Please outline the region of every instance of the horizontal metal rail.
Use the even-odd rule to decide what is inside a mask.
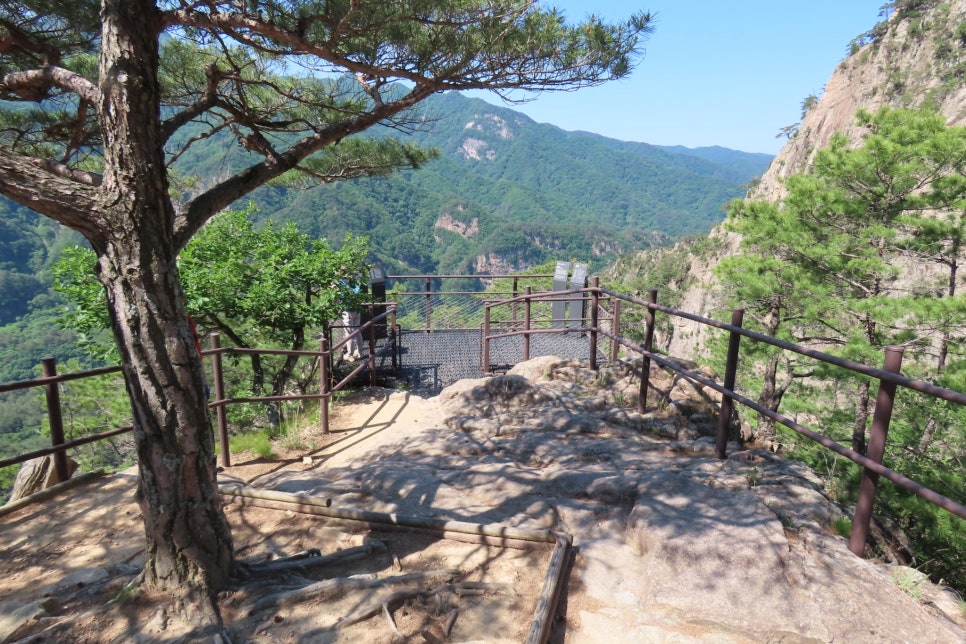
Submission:
[[[670,369],[692,381],[713,389],[722,395],[716,451],[719,458],[725,458],[731,402],[736,402],[777,422],[861,466],[864,473],[852,529],[850,548],[860,556],[864,551],[877,479],[881,477],[955,515],[966,520],[966,506],[885,466],[881,463],[896,386],[966,406],[966,394],[919,380],[907,378],[897,373],[902,349],[887,348],[886,367],[890,366],[890,353],[899,355],[891,361],[893,369],[873,367],[746,329],[741,326],[743,309],[736,309],[731,324],[657,304],[655,290],[650,291],[650,300],[645,300],[600,287],[595,277],[591,287],[553,293],[560,296],[581,295],[593,299],[590,327],[535,329],[530,327],[528,317],[523,329],[494,332],[491,316],[494,309],[507,306],[550,297],[545,293],[530,293],[509,299],[488,302],[483,331],[483,370],[489,372],[489,341],[495,339],[522,335],[527,343],[531,334],[585,332],[590,335],[590,364],[596,370],[596,344],[598,335],[611,339],[615,346],[611,353],[616,357],[616,345],[621,345],[643,357],[639,411],[645,412],[650,360]],[[880,391],[872,427],[868,454],[861,454],[775,411],[768,409],[735,391],[734,380],[738,357],[739,341],[742,336],[880,381]],[[723,385],[685,368],[653,351],[650,346],[655,324],[654,312],[675,316],[728,332],[730,336],[728,361]],[[641,346],[619,335],[620,302],[643,307],[647,312],[645,345]],[[606,297],[616,303],[611,330],[601,326],[596,305]],[[877,444],[877,452],[873,454],[873,444]],[[524,359],[529,357],[525,348]]]
[[[211,359],[215,383],[215,399],[208,403],[208,407],[216,412],[216,425],[222,446],[221,453],[222,466],[230,467],[227,421],[224,409],[226,405],[240,403],[264,403],[321,400],[321,424],[324,433],[328,433],[328,404],[333,392],[342,389],[355,377],[369,368],[371,380],[375,373],[375,327],[382,326],[396,327],[394,303],[375,304],[389,308],[386,312],[379,314],[360,326],[329,350],[325,340],[319,350],[264,349],[244,347],[220,346],[220,335],[216,333],[211,336],[212,348],[201,351],[203,356]],[[227,354],[250,355],[254,354],[308,357],[315,358],[325,367],[333,354],[353,336],[361,337],[368,332],[370,345],[370,360],[362,363],[333,386],[328,381],[328,369],[323,367],[319,393],[289,394],[275,396],[229,397],[224,396],[224,383],[221,357]],[[37,387],[46,387],[48,413],[51,430],[51,446],[0,460],[0,468],[20,464],[29,460],[53,454],[58,477],[62,481],[67,479],[66,451],[71,449],[134,431],[132,426],[120,427],[69,441],[64,440],[62,429],[62,413],[60,407],[58,385],[65,382],[122,372],[122,366],[110,366],[57,375],[54,358],[45,358],[43,362],[45,375],[29,380],[0,385],[0,393]],[[392,361],[396,365],[395,353]]]

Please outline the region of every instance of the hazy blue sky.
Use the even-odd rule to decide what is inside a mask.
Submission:
[[[785,141],[775,137],[783,127],[800,121],[801,101],[810,94],[819,95],[838,63],[845,57],[849,43],[880,21],[879,10],[886,0],[812,0],[806,3],[789,0],[643,0],[639,3],[622,0],[548,0],[543,4],[563,9],[569,21],[578,21],[593,12],[611,21],[620,20],[639,8],[657,15],[644,59],[627,79],[569,93],[545,93],[529,104],[512,106],[539,122],[551,123],[567,130],[584,130],[623,140],[692,147],[718,145],[743,151],[776,153]],[[478,95],[488,101],[500,103],[494,95]]]

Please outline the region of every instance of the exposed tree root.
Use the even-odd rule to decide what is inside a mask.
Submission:
[[[516,594],[514,589],[507,584],[491,584],[479,582],[465,582],[461,583],[447,583],[431,588],[416,588],[384,593],[369,604],[340,619],[330,627],[318,629],[308,634],[310,637],[358,624],[382,612],[386,617],[393,631],[399,636],[403,637],[396,627],[390,609],[395,605],[417,598],[436,598],[437,613],[441,614],[440,608],[449,604],[441,599],[441,595],[448,594],[456,597],[484,595],[488,592],[498,592]],[[443,632],[448,635],[455,621],[457,613],[457,609],[451,609],[445,616]]]
[[[76,623],[99,613],[103,612],[103,607],[89,611],[79,615],[68,615],[52,619],[50,624],[38,632],[18,640],[14,640],[11,644],[38,644],[60,640],[66,631],[67,631]]]
[[[286,606],[312,599],[323,599],[352,590],[368,589],[409,584],[436,585],[455,578],[460,574],[457,569],[441,569],[431,571],[411,573],[382,578],[377,578],[376,574],[358,575],[350,577],[326,580],[300,588],[263,597],[246,606],[242,605],[242,613],[250,615],[261,610]]]
[[[255,575],[272,574],[294,570],[301,571],[325,566],[386,551],[386,544],[380,541],[373,541],[364,545],[339,551],[328,555],[322,555],[318,549],[311,549],[290,557],[271,562],[256,564],[239,564],[237,573],[239,578],[243,580]]]

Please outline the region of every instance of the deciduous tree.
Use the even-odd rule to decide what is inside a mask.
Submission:
[[[338,319],[343,310],[361,306],[365,296],[355,288],[368,274],[366,238],[347,237],[339,248],[333,248],[324,240],[311,240],[290,223],[279,227],[270,222],[256,231],[247,211],[233,210],[220,213],[206,224],[179,255],[178,266],[189,314],[197,324],[225,334],[236,347],[302,350],[311,334],[326,329],[329,321]],[[60,324],[75,331],[91,358],[111,362],[118,360],[114,344],[106,336],[110,325],[104,292],[92,270],[98,262],[94,251],[69,246],[51,269],[55,277],[54,287],[70,302]],[[290,385],[298,356],[285,357],[274,371],[267,369],[259,354],[249,354],[252,368],[251,394],[281,396]],[[272,418],[281,422],[281,409],[276,403],[269,407]]]

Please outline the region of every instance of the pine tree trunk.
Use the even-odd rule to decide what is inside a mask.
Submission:
[[[759,405],[773,411],[777,411],[782,397],[777,386],[777,372],[780,359],[780,355],[774,355],[767,361],[763,377],[763,386],[757,401]],[[776,421],[769,416],[759,413],[756,439],[764,441],[770,441],[774,439],[776,434]]]
[[[919,440],[915,453],[915,457],[921,456],[929,450],[938,427],[938,422],[935,413],[929,417],[924,430]],[[956,291],[958,264],[957,258],[960,251],[959,243],[953,247],[948,265],[947,297],[951,298],[956,296]],[[947,329],[941,336],[936,368],[936,376],[937,380],[943,376],[952,338],[950,333]]]
[[[104,139],[103,199],[97,211],[103,236],[90,239],[99,257],[99,279],[106,289],[114,336],[120,351],[125,379],[132,406],[139,467],[138,500],[142,511],[146,536],[145,583],[160,590],[205,595],[228,581],[233,562],[230,529],[217,493],[213,435],[203,390],[202,366],[184,308],[176,264],[173,205],[170,200],[160,132],[159,59],[157,44],[161,16],[151,0],[104,0],[102,8],[103,19],[99,113]]]
[[[866,452],[866,434],[868,422],[870,403],[870,387],[868,382],[863,380],[858,386],[857,396],[853,424],[852,445],[852,449],[857,452],[864,455]]]
[[[107,289],[115,337],[121,353],[127,388],[132,406],[139,471],[137,496],[144,520],[146,540],[145,583],[165,591],[189,589],[208,591],[228,582],[232,564],[232,543],[230,530],[217,493],[213,431],[207,411],[201,363],[183,307],[178,300],[177,270],[172,259],[165,261],[154,252],[156,245],[143,242],[136,244],[129,239],[124,242],[122,255],[115,246],[101,259],[101,277]]]

